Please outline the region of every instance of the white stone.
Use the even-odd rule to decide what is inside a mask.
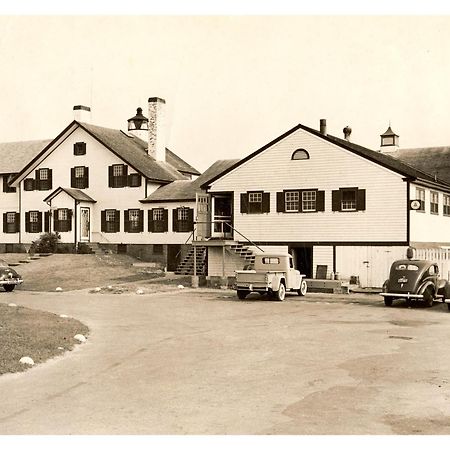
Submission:
[[[67,318],[70,316],[63,314],[62,314],[58,317],[63,318]]]
[[[184,285],[178,285],[179,290],[180,289],[184,289]]]
[[[13,303],[9,303],[8,306],[11,307],[17,307],[17,304]]]
[[[112,289],[113,286],[110,285],[106,287],[109,289]]]
[[[62,292],[62,288],[61,287],[57,287],[56,290],[56,292]]]
[[[32,358],[28,357],[22,357],[19,362],[23,364],[32,365],[34,365],[34,362]]]
[[[64,350],[64,347],[58,347],[58,350]]]
[[[86,341],[86,337],[85,336],[81,334],[78,334],[74,336],[74,339],[80,341],[78,342],[82,342],[81,343]]]
[[[136,292],[136,294],[140,295],[144,294],[144,291],[141,289],[137,289]]]
[[[99,287],[97,287],[93,290],[96,292],[100,292],[101,290],[101,288]]]

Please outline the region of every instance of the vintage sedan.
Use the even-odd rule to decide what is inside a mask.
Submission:
[[[393,300],[400,299],[405,299],[408,305],[413,301],[419,301],[424,302],[425,306],[431,307],[434,301],[439,301],[447,303],[450,311],[450,283],[446,280],[440,277],[438,265],[434,262],[426,260],[410,259],[396,260],[391,266],[389,278],[383,285],[383,290],[381,294],[384,298],[384,302],[386,306],[392,306]]]
[[[6,261],[0,259],[0,284],[4,289],[5,291],[9,292],[13,291],[15,287],[23,282],[22,277],[13,269],[9,265]]]

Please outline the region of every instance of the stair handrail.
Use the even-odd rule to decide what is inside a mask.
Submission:
[[[189,241],[191,238],[192,236],[192,239],[195,231],[195,224],[192,231],[183,245],[186,245]],[[180,251],[176,254],[175,258],[176,260],[181,253],[181,248]],[[194,241],[194,239],[191,240]]]
[[[252,241],[246,237],[246,236],[241,233],[230,224],[228,222],[224,223],[234,231],[244,238],[244,239],[257,248],[262,252],[266,252],[264,250]]]

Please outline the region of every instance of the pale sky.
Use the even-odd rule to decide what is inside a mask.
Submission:
[[[158,96],[166,100],[168,117],[167,146],[201,171],[218,159],[244,157],[299,123],[318,129],[321,117],[327,119],[329,133],[342,137],[342,129],[348,124],[353,130],[351,141],[375,149],[379,148],[380,136],[390,124],[400,138],[401,148],[450,145],[450,16],[182,16],[0,16],[0,142],[53,138],[73,120],[73,105],[82,104],[92,107],[92,123],[106,127],[126,129],[127,121],[140,105],[146,111],[148,97]]]

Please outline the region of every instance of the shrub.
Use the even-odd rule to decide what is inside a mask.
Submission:
[[[81,243],[83,242],[79,243],[78,244],[77,253],[80,254],[91,254],[92,252],[91,248],[85,243]]]
[[[38,240],[32,242],[30,249],[30,253],[55,253],[57,249],[58,243],[60,239],[59,233],[45,233],[40,236]]]

